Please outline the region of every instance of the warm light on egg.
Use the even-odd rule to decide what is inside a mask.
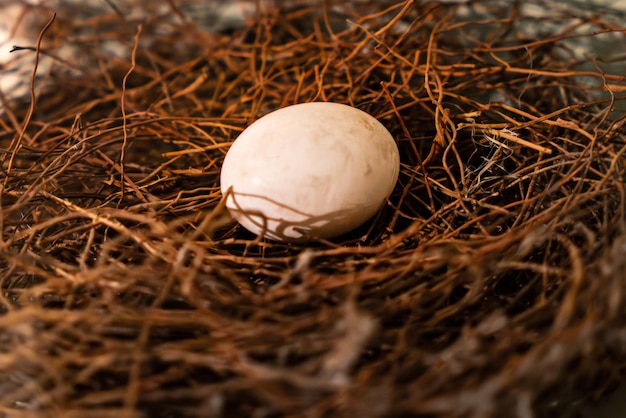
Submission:
[[[221,172],[221,190],[226,199],[226,206],[234,218],[250,232],[278,241],[297,242],[318,238],[332,238],[348,232],[364,223],[378,211],[391,193],[397,180],[399,171],[399,153],[394,139],[384,126],[372,116],[356,108],[336,103],[315,102],[289,106],[268,114],[250,125],[235,141],[226,155]]]

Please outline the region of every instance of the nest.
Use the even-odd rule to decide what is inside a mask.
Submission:
[[[3,84],[0,135],[2,240],[0,244],[0,415],[8,417],[498,417],[569,416],[625,379],[626,358],[626,206],[625,77],[614,69],[623,68],[626,55],[611,48],[624,40],[623,13],[582,3],[567,6],[551,1],[370,1],[199,2],[136,2],[32,4],[12,3],[22,42],[1,69],[14,77],[9,89]],[[339,239],[301,244],[282,244],[253,236],[231,220],[221,202],[219,172],[226,150],[248,124],[270,111],[293,103],[327,100],[351,105],[375,115],[392,133],[401,151],[401,176],[385,207],[368,223]]]

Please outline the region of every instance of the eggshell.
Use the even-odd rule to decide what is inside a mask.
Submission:
[[[332,238],[350,231],[364,223],[378,211],[391,193],[397,180],[399,171],[399,152],[394,139],[385,127],[373,117],[358,109],[338,103],[314,102],[289,106],[270,113],[251,124],[233,143],[224,160],[221,173],[221,190],[226,199],[226,205],[233,217],[250,232],[278,241],[301,242],[316,238]]]

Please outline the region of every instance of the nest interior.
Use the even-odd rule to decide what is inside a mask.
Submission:
[[[575,416],[587,403],[623,382],[626,372],[626,190],[625,93],[626,41],[620,11],[549,1],[379,1],[173,2],[154,3],[140,1],[9,3],[23,41],[2,65],[2,86],[0,126],[0,287],[0,416],[54,417],[428,417]],[[391,131],[401,152],[400,178],[385,207],[364,226],[336,240],[284,245],[254,237],[231,220],[220,201],[219,174],[224,155],[239,133],[256,118],[288,104],[326,100],[348,104],[371,113]]]

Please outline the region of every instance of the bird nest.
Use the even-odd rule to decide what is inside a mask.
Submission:
[[[8,417],[498,417],[567,416],[622,382],[626,373],[626,208],[625,54],[613,47],[624,43],[623,13],[582,2],[567,5],[554,1],[413,1],[137,2],[10,3],[13,25],[3,49],[17,46],[3,63],[0,133],[2,239],[0,243],[0,415]],[[399,180],[385,207],[361,228],[339,238],[302,244],[279,243],[251,235],[228,217],[219,188],[220,166],[231,143],[248,124],[274,109],[311,100],[350,104],[377,117],[393,134],[402,155]]]

